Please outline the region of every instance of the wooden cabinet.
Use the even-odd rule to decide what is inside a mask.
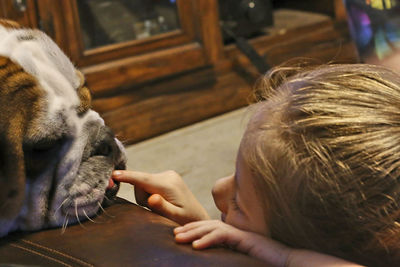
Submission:
[[[35,19],[19,19],[25,24],[45,30],[61,47],[70,57],[75,64],[84,70],[88,81],[95,93],[109,92],[117,87],[135,83],[140,83],[191,70],[211,64],[210,53],[212,49],[206,49],[207,42],[214,41],[210,36],[205,37],[206,32],[201,31],[201,21],[204,16],[203,12],[195,12],[216,7],[214,1],[202,0],[191,1],[183,0],[178,1],[160,0],[155,1],[139,0],[134,1],[126,0],[118,0],[114,1],[106,0],[87,1],[67,0],[43,0],[31,1],[27,0],[26,4],[25,16],[31,16],[33,10],[37,10]],[[8,11],[16,8],[18,1],[6,0],[9,6]],[[163,19],[164,25],[159,22]]]
[[[128,143],[139,141],[245,105],[249,94],[258,74],[247,58],[237,48],[233,43],[224,43],[219,22],[218,0],[91,0],[0,0],[0,16],[14,19],[27,26],[40,28],[48,33],[85,74],[94,97],[93,108],[99,111],[120,138]],[[271,67],[291,58],[301,56],[319,59],[323,62],[333,61],[352,62],[356,61],[356,54],[348,35],[346,24],[341,22],[340,1],[326,0],[320,1],[314,0],[290,1],[272,1],[274,8],[274,24],[249,40]]]

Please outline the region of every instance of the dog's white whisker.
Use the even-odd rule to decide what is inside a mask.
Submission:
[[[66,217],[65,223],[62,228],[61,234],[64,234],[68,226],[69,219],[67,218]]]
[[[68,201],[68,197],[66,198],[65,198],[59,206],[55,209],[53,217],[54,215],[55,217],[55,215],[62,206]]]
[[[87,214],[85,210],[86,209],[82,209],[82,211],[87,219],[92,222],[94,223],[98,223],[97,222],[90,218]]]
[[[67,215],[68,217],[68,213],[67,213],[64,218],[63,224],[62,225],[61,234],[64,234],[68,225],[69,219],[68,221]]]
[[[101,210],[99,209],[97,209],[96,213],[95,211],[96,223],[103,223],[106,221],[99,221],[99,220],[101,217]]]
[[[75,207],[75,213],[77,221],[81,227],[86,228],[81,222],[79,218],[77,205],[77,201],[76,200],[74,201]]]
[[[111,218],[115,218],[116,217],[112,215],[107,212],[106,211],[102,206],[100,202],[97,202],[99,207],[105,215]]]

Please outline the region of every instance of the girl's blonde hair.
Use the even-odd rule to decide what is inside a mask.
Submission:
[[[256,92],[258,102],[255,106],[255,114],[251,120],[242,142],[241,149],[245,159],[256,177],[257,186],[264,189],[267,218],[272,237],[291,246],[310,249],[338,256],[364,264],[377,265],[400,263],[400,77],[393,72],[382,67],[362,64],[344,64],[342,65],[328,65],[309,69],[302,67],[280,67],[269,72]]]

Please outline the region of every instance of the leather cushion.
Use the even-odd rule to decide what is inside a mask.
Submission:
[[[94,219],[95,223],[88,221],[68,227],[63,234],[59,228],[30,233],[16,233],[0,240],[0,265],[11,264],[49,266],[180,266],[266,266],[262,262],[243,254],[222,247],[198,251],[192,249],[190,244],[175,244],[172,230],[177,224],[172,221],[151,212],[143,208],[120,199],[102,214]]]

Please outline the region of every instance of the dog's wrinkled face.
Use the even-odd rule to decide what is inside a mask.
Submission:
[[[75,69],[70,61],[50,38],[41,31],[21,28],[10,22],[0,20],[0,237],[16,230],[36,230],[76,222],[95,215],[105,197],[112,171],[124,168],[126,160],[122,145],[113,135],[99,115],[90,108],[90,94],[84,83],[83,75]]]

